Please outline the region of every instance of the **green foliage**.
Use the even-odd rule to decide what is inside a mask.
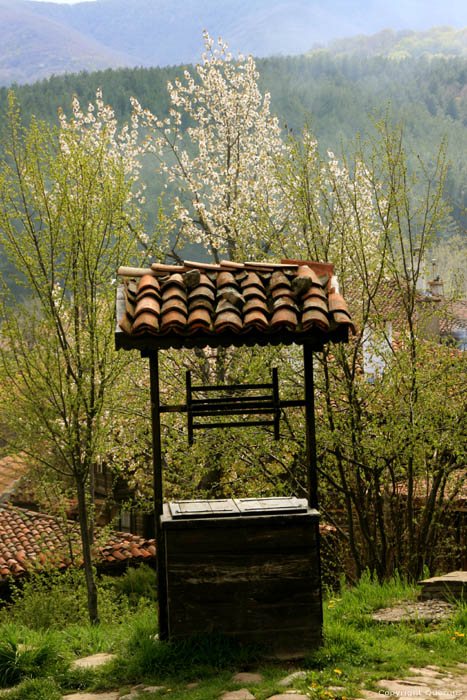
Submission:
[[[118,597],[125,596],[131,609],[137,607],[139,601],[143,598],[149,601],[157,601],[157,574],[155,570],[147,565],[142,564],[137,567],[129,567],[125,573],[121,576],[110,578],[105,581],[111,586]]]
[[[136,627],[128,642],[126,653],[114,663],[114,668],[109,671],[111,675],[115,673],[122,674],[129,680],[135,680],[142,677],[153,676],[160,678],[177,676],[177,679],[194,677],[192,675],[213,675],[220,670],[252,663],[258,658],[259,650],[252,645],[242,644],[221,635],[199,635],[186,640],[161,642],[156,637],[157,622],[149,613]]]
[[[63,572],[57,571],[34,573],[19,586],[13,589],[11,606],[1,612],[0,620],[7,620],[39,630],[52,629],[62,629],[82,622],[87,610],[87,595],[82,573],[79,569],[71,568]],[[113,586],[113,580],[109,578],[105,580],[97,582],[101,611],[101,619],[105,622],[126,617],[129,613],[129,600]]]
[[[53,678],[42,678],[38,679],[29,679],[22,682],[20,686],[11,691],[8,695],[8,700],[60,700],[62,696],[61,688],[57,684]]]
[[[450,197],[456,205],[455,217],[463,222],[467,198],[465,189],[466,169],[462,156],[467,147],[465,129],[467,108],[465,87],[467,71],[465,58],[408,58],[396,61],[380,56],[363,57],[359,55],[333,56],[331,52],[319,52],[311,56],[279,57],[258,59],[257,64],[260,74],[259,86],[271,92],[272,110],[295,132],[299,132],[308,116],[313,114],[313,129],[323,149],[330,147],[336,152],[343,141],[347,146],[357,133],[363,134],[369,130],[368,113],[385,111],[389,102],[392,121],[404,121],[409,149],[429,161],[445,134],[451,167],[447,183]],[[18,86],[16,90],[23,109],[24,120],[28,123],[32,114],[51,123],[56,123],[57,109],[69,103],[70,95],[75,93],[84,104],[93,99],[97,85],[104,85],[106,98],[114,106],[118,119],[129,120],[131,113],[130,97],[134,96],[141,103],[162,118],[168,117],[169,103],[166,87],[167,81],[173,82],[182,72],[182,66],[163,68],[129,68],[55,77],[30,85]],[[163,179],[152,174],[148,186],[146,213],[153,211],[158,195],[163,188]],[[0,92],[0,113],[4,112],[7,105],[7,91],[4,87]]]
[[[0,643],[0,687],[5,687],[16,684],[25,678],[41,677],[49,674],[63,664],[63,660],[51,642],[45,637],[37,647],[30,647],[20,644],[17,640],[12,630],[7,629]]]

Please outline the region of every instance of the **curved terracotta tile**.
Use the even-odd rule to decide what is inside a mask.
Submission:
[[[310,289],[301,296],[301,299],[304,301],[311,297],[316,296],[321,298],[325,300],[327,299],[327,296],[324,290],[319,286],[313,284]]]
[[[271,326],[272,330],[277,330],[282,327],[288,330],[295,330],[297,326],[297,316],[296,312],[291,309],[287,306],[283,306],[274,312],[271,321]]]
[[[219,271],[222,269],[220,265],[208,263],[202,263],[191,261],[184,260],[183,263],[186,268],[197,268],[201,270],[212,271]]]
[[[181,273],[185,272],[187,268],[185,266],[165,264],[159,263],[151,263],[151,269],[158,273]]]
[[[161,286],[161,290],[164,291],[168,287],[172,285],[176,286],[185,291],[185,283],[184,276],[180,273],[174,273],[169,276],[168,279],[163,282]]]
[[[250,285],[248,286],[242,287],[242,295],[246,301],[252,298],[260,298],[266,301],[267,296],[264,288],[259,287]]]
[[[221,297],[218,302],[215,311],[216,315],[227,312],[236,314],[241,320],[242,316],[242,313],[239,308],[226,299]]]
[[[346,313],[350,318],[350,313],[347,305],[342,295],[338,293],[330,293],[328,297],[328,303],[330,312],[338,311],[342,311]]]
[[[142,290],[147,289],[152,289],[159,293],[160,287],[159,282],[155,276],[148,274],[141,276],[136,292],[138,294],[140,294]]]
[[[283,296],[274,300],[272,307],[273,312],[282,308],[287,308],[296,313],[299,310],[297,306],[291,298],[287,296]]]
[[[244,314],[246,314],[253,310],[257,310],[261,311],[266,314],[268,313],[267,305],[264,299],[257,296],[251,296],[245,303],[243,307]]]
[[[315,325],[325,331],[329,330],[330,324],[327,315],[319,309],[315,308],[310,308],[303,312],[302,317],[302,326],[303,330],[307,330],[311,327]]]
[[[189,332],[194,332],[198,330],[203,330],[207,331],[211,330],[211,316],[208,310],[203,308],[196,308],[190,312],[187,322]]]
[[[152,313],[148,312],[143,312],[138,317],[133,324],[132,329],[132,333],[135,334],[146,332],[158,332],[159,328],[159,320],[157,316]]]
[[[285,286],[291,288],[290,282],[284,273],[279,270],[277,270],[272,273],[269,285],[272,290],[278,287]]]
[[[221,289],[223,287],[228,286],[235,287],[236,285],[235,276],[230,272],[224,270],[218,273],[216,283],[217,289]]]
[[[215,320],[214,325],[216,331],[221,332],[228,329],[233,330],[236,332],[242,330],[243,326],[242,320],[237,314],[227,310],[218,314]]]
[[[131,318],[127,312],[123,316],[118,323],[118,325],[122,331],[128,334],[132,333],[132,323],[133,321],[132,316]]]
[[[314,284],[321,287],[321,284],[318,276],[312,268],[307,265],[299,265],[297,272],[297,276],[302,277],[310,277]]]
[[[292,289],[290,285],[279,285],[272,289],[271,293],[271,297],[274,299],[278,298],[283,297],[293,298],[294,296]]]
[[[328,310],[328,306],[326,301],[318,296],[314,295],[308,297],[303,304],[303,310],[304,312],[309,309],[320,309],[327,317]]]
[[[242,270],[245,268],[244,263],[240,263],[232,261],[226,260],[221,260],[220,264],[221,268],[225,269]]]
[[[214,290],[216,289],[216,285],[213,282],[208,276],[208,275],[202,272],[200,274],[200,286],[206,286]]]
[[[356,332],[356,326],[350,316],[346,312],[342,311],[333,311],[332,316],[333,320],[336,325],[344,325],[348,326],[351,330],[354,335]]]
[[[250,271],[244,278],[241,282],[242,289],[253,286],[256,287],[262,291],[265,292],[263,284],[259,276],[256,272]]]
[[[153,296],[146,295],[138,300],[135,311],[135,320],[142,312],[150,312],[158,316],[160,315],[160,309],[161,309],[159,300],[152,297]]]
[[[203,308],[207,309],[211,313],[213,313],[215,304],[214,302],[207,298],[202,296],[198,296],[189,301],[188,308],[190,312],[198,308]]]
[[[174,298],[180,299],[186,303],[187,299],[187,295],[184,289],[183,289],[177,285],[172,285],[165,287],[162,293],[162,302],[164,303]]]
[[[177,297],[172,297],[162,303],[161,310],[161,315],[163,316],[173,310],[175,310],[181,313],[186,317],[188,315],[188,311],[186,303],[181,299]]]
[[[160,327],[162,332],[166,332],[172,330],[178,330],[182,331],[186,329],[186,315],[180,311],[176,309],[172,309],[163,315],[161,319],[161,323]]]
[[[199,286],[188,294],[188,301],[190,305],[195,299],[201,298],[199,297],[204,298],[210,301],[210,302],[214,302],[216,297],[215,293],[212,287],[203,284]]]
[[[244,329],[255,327],[261,330],[266,330],[268,326],[268,320],[266,314],[262,311],[257,309],[253,309],[245,313],[244,318],[244,324],[243,322]]]

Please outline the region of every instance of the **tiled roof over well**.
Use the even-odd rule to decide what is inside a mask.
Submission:
[[[30,570],[49,568],[52,564],[62,569],[71,565],[68,542],[62,528],[53,517],[39,513],[8,505],[0,505],[0,583],[5,581],[9,576],[22,576]],[[116,566],[133,561],[146,561],[154,559],[156,552],[154,540],[146,540],[131,533],[113,533],[106,538],[105,543],[96,546],[95,561],[99,567]],[[78,534],[76,530],[70,531],[73,549],[76,553],[76,563],[81,564],[81,559]]]
[[[153,263],[150,269],[120,268],[118,273],[124,279],[117,302],[117,321],[116,348],[182,347],[255,344],[300,343],[314,341],[315,345],[321,346],[328,341],[347,340],[348,329],[355,333],[355,327],[344,299],[338,291],[331,264],[308,261],[285,260],[280,263],[238,263],[223,261],[218,265],[198,263],[186,261],[181,266]]]

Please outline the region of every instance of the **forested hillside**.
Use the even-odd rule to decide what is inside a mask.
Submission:
[[[369,115],[389,113],[392,119],[403,122],[409,145],[428,162],[445,136],[451,165],[448,175],[448,189],[454,203],[456,217],[461,221],[467,202],[467,167],[464,156],[467,149],[467,60],[462,58],[452,59],[407,59],[395,61],[382,57],[363,58],[358,56],[333,57],[329,53],[323,52],[310,56],[257,59],[261,88],[271,91],[273,108],[282,123],[297,132],[306,119],[312,118],[312,127],[323,149],[330,148],[337,150],[370,127]],[[167,81],[181,75],[182,67],[110,70],[51,78],[32,85],[15,87],[26,119],[32,114],[49,121],[57,120],[58,107],[68,108],[74,93],[84,102],[92,99],[98,86],[103,86],[105,100],[113,106],[120,120],[128,120],[131,111],[130,97],[135,95],[142,105],[165,117],[168,109]],[[7,96],[6,87],[0,90],[0,110],[4,112]]]
[[[332,40],[325,49],[334,55],[385,56],[398,60],[410,57],[416,58],[422,56],[428,57],[439,56],[467,56],[467,28],[456,31],[452,26],[440,26],[426,31],[394,30],[386,29],[373,35],[361,35],[354,37]]]
[[[338,42],[331,49],[338,53],[357,51],[364,54],[386,53],[387,47],[398,56],[416,56],[423,52],[432,54],[461,55],[465,47],[465,37],[450,27],[461,29],[466,21],[464,0],[455,0],[439,5],[418,0],[374,0],[370,3],[359,0],[332,0],[325,3],[315,0],[225,0],[99,0],[72,4],[25,0],[0,0],[0,25],[2,29],[2,44],[0,48],[0,85],[29,82],[72,71],[100,69],[119,66],[161,66],[195,62],[199,59],[201,31],[206,28],[213,37],[221,36],[228,39],[230,48],[234,55],[239,51],[261,57],[275,55],[297,55],[337,39],[362,34],[370,35],[384,27],[394,27],[396,38],[386,33]],[[439,29],[429,30],[442,24],[451,26]]]

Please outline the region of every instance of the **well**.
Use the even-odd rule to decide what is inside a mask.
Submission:
[[[337,290],[332,265],[307,261],[286,261],[279,263],[234,263],[227,261],[213,265],[185,261],[181,267],[153,264],[150,270],[120,268],[123,284],[118,291],[116,349],[138,349],[150,364],[155,513],[159,596],[159,633],[161,639],[181,638],[204,632],[215,632],[266,645],[271,649],[293,653],[320,644],[322,619],[320,556],[313,384],[313,352],[319,352],[328,341],[345,342],[353,324],[344,300]],[[281,411],[298,406],[304,407],[307,472],[307,497],[201,500],[164,503],[163,492],[160,419],[163,412],[186,412],[188,441],[191,445],[198,431],[215,427],[240,428],[245,425],[268,426],[279,440]],[[273,370],[271,380],[257,385],[193,386],[189,371],[186,377],[186,403],[174,406],[160,405],[158,352],[166,348],[195,348],[297,343],[303,346],[304,375],[303,400],[281,401],[277,369]]]

